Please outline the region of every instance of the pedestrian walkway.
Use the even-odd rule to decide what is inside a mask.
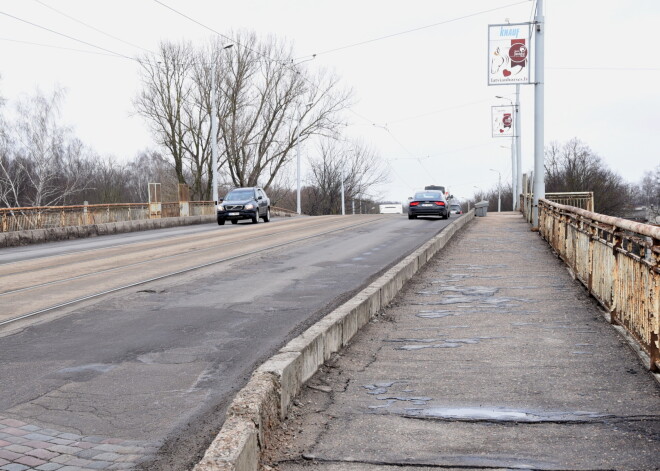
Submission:
[[[660,389],[622,337],[609,324],[582,286],[573,280],[563,263],[517,213],[491,214],[472,222],[411,281],[391,306],[354,338],[353,343],[312,378],[293,408],[268,459],[269,467],[283,471],[307,469],[361,471],[381,469],[416,470],[430,469],[660,470]]]

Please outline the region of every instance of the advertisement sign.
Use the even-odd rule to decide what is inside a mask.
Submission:
[[[492,106],[492,137],[514,137],[514,107],[509,105],[505,105],[503,106]]]
[[[530,37],[530,23],[517,24],[489,25],[488,85],[504,85],[520,83],[526,84],[530,83],[530,65],[529,61],[530,55],[529,47]]]

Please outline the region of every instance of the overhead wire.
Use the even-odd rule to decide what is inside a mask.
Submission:
[[[469,14],[435,23],[403,31],[382,36],[346,45],[313,54],[316,56],[327,54],[379,41],[431,28],[447,24],[483,14],[507,8],[528,2],[530,0],[523,0],[517,2]],[[301,56],[301,58],[307,57],[309,56]]]
[[[47,4],[40,0],[32,0],[35,2],[65,17],[82,25],[106,36],[130,46],[137,48],[149,53],[154,54],[153,51],[150,50],[122,39],[106,32],[87,23],[63,12]]]
[[[138,61],[134,58],[125,55],[100,46],[94,44],[74,37],[54,30],[49,28],[18,17],[2,11],[0,11],[0,14],[14,19],[38,28],[49,32],[66,38],[86,45],[126,59],[134,61]]]
[[[106,56],[116,58],[121,58],[114,54],[107,53],[80,49],[70,48],[60,46],[56,46],[47,44],[33,42],[0,37],[0,41],[5,41],[37,46],[65,50],[76,52]]]

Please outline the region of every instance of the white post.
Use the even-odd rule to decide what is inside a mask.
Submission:
[[[514,194],[515,201],[514,206],[514,210],[520,210],[520,193],[522,193],[522,173],[521,150],[521,142],[520,121],[521,117],[520,108],[520,84],[516,84],[516,93],[515,116],[515,131],[516,140],[515,138],[516,154],[516,184],[515,186],[517,194]]]
[[[498,172],[498,213],[501,212],[501,174],[502,173]]]
[[[214,202],[214,206],[218,204],[218,186],[217,163],[218,162],[217,137],[218,128],[216,103],[217,99],[216,88],[216,70],[217,68],[215,54],[212,60],[211,77],[211,140],[212,162],[212,191],[211,198]]]
[[[534,91],[535,101],[534,142],[534,174],[532,220],[532,229],[539,229],[539,210],[538,205],[539,199],[545,198],[544,171],[544,40],[545,28],[543,12],[543,0],[537,0],[535,22],[535,87]]]
[[[300,150],[299,145],[300,133],[296,142],[297,166],[297,203],[296,210],[298,215],[301,215],[301,167]],[[300,127],[300,118],[298,124]]]
[[[342,167],[341,178],[341,203],[342,215],[345,215],[345,198],[344,177],[344,171]]]

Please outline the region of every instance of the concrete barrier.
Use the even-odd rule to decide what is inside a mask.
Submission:
[[[420,268],[448,243],[455,233],[475,217],[472,210],[446,228],[361,291],[354,297],[330,313],[299,336],[294,339],[258,368],[247,384],[236,396],[229,407],[224,425],[193,471],[258,471],[261,451],[268,449],[271,434],[286,416],[292,401],[306,382],[331,355],[347,345],[355,334],[389,303]]]
[[[27,245],[47,242],[99,236],[163,228],[210,223],[215,222],[216,218],[213,214],[204,216],[195,216],[126,221],[80,226],[70,226],[0,233],[0,247],[7,247]]]

